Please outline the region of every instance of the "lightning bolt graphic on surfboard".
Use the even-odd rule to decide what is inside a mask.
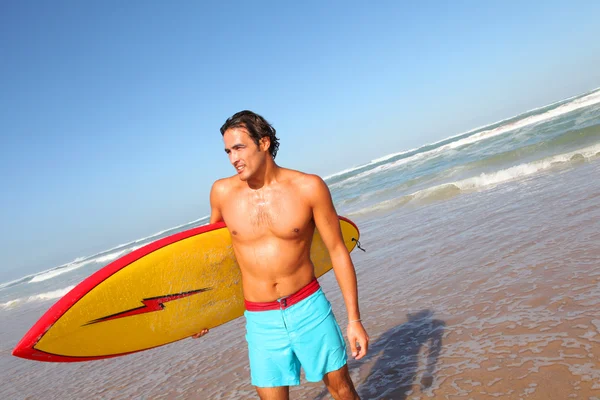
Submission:
[[[204,288],[196,290],[180,293],[172,294],[156,297],[144,299],[141,301],[144,305],[140,307],[128,310],[93,320],[84,325],[89,325],[101,322],[143,314],[152,312],[161,311],[165,308],[164,303],[186,297],[213,289],[213,288]]]

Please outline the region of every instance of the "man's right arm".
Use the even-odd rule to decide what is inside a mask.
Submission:
[[[221,210],[221,200],[225,187],[223,180],[217,180],[213,185],[211,189],[210,196],[210,207],[211,205],[210,224],[218,222],[223,221]]]
[[[211,189],[210,196],[210,200],[211,210],[209,223],[212,224],[218,222],[223,221],[220,205],[220,200],[224,187],[222,180],[217,180],[213,185]],[[210,331],[207,329],[203,329],[202,331],[196,334],[192,335],[192,338],[196,339],[205,335]]]

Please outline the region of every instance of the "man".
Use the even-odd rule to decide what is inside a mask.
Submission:
[[[242,111],[229,118],[221,128],[226,152],[237,174],[215,182],[210,193],[211,212],[210,223],[224,221],[230,231],[235,255],[240,267],[246,308],[245,316],[252,383],[255,387],[261,399],[289,399],[289,385],[299,385],[300,365],[304,370],[308,381],[323,381],[335,399],[359,399],[348,372],[345,342],[328,302],[315,279],[314,267],[310,259],[310,246],[316,226],[331,256],[334,272],[342,292],[348,315],[347,335],[353,357],[360,360],[367,352],[369,339],[360,319],[355,269],[343,241],[338,218],[327,186],[319,177],[280,167],[274,161],[279,145],[275,129],[262,117],[250,111]],[[204,330],[193,337],[201,337],[209,331]]]

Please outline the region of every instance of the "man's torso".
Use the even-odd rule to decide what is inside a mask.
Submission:
[[[220,201],[220,210],[231,234],[234,250],[242,275],[245,298],[250,301],[271,301],[295,292],[311,281],[314,276],[314,268],[310,259],[310,248],[315,227],[309,195],[305,191],[306,175],[296,171],[282,169],[277,181],[254,191],[234,177],[224,180],[226,189]]]

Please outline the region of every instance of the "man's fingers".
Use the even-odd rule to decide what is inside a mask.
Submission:
[[[210,331],[207,329],[203,329],[202,331],[191,336],[192,338],[196,339],[201,337],[208,333]]]
[[[369,338],[367,334],[361,324],[355,324],[353,325],[349,325],[347,329],[348,340],[351,348],[352,353],[352,357],[356,359],[360,359],[366,355],[368,351],[368,346]]]
[[[359,339],[359,349],[360,349],[357,353],[356,357],[355,357],[357,360],[360,359],[366,355],[368,351],[368,338],[361,338],[363,339]]]
[[[352,337],[354,338],[349,338],[350,345],[351,349],[352,357],[357,357],[357,356],[359,353],[356,343],[356,338]]]
[[[362,358],[367,355],[367,353],[369,350],[369,337],[365,337],[360,343],[360,354],[358,358]]]

